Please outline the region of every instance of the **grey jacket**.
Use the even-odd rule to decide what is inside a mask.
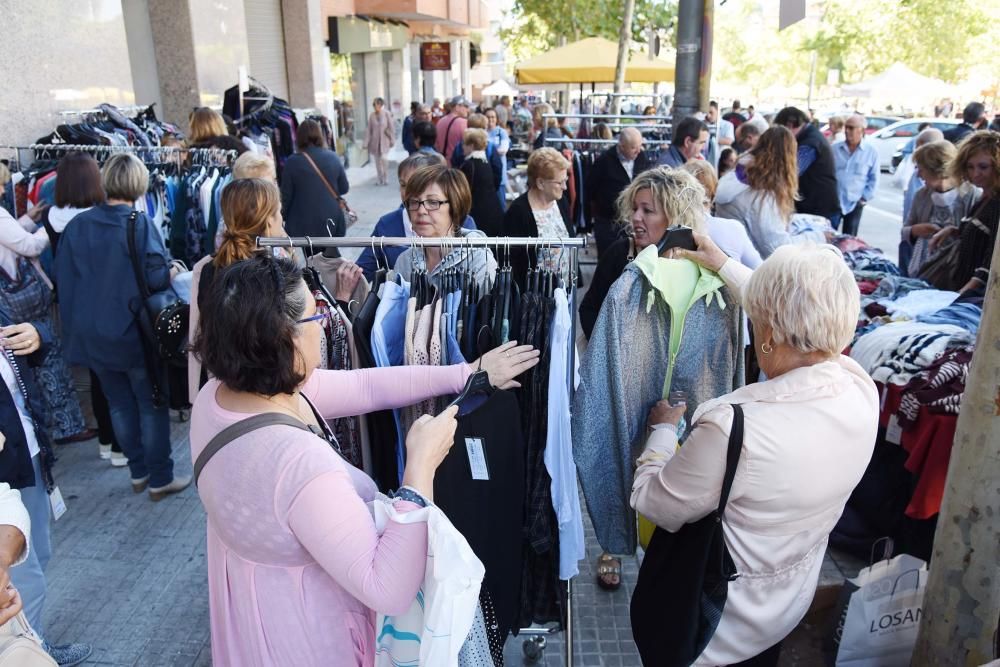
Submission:
[[[651,288],[637,267],[630,264],[611,288],[603,304],[589,344],[581,360],[581,381],[573,401],[572,431],[574,452],[580,480],[599,543],[608,553],[633,554],[636,546],[636,519],[629,503],[634,472],[634,461],[644,446],[648,411],[661,398],[668,365],[670,315],[668,307],[659,298],[651,311],[646,313],[646,296]],[[721,396],[744,384],[744,373],[741,311],[731,291],[720,289],[727,307],[721,310],[715,300],[701,299],[688,310],[671,388],[687,392],[687,419],[690,425],[695,410],[702,402]]]
[[[497,264],[492,252],[487,248],[458,248],[445,256],[429,275],[432,284],[440,288],[439,280],[445,269],[460,266],[470,269],[475,279],[482,289],[491,288],[497,268]],[[394,268],[405,280],[409,280],[413,268],[426,269],[425,253],[422,248],[410,247],[397,258]],[[487,238],[482,231],[462,228],[460,232],[462,238]],[[456,239],[457,246],[461,242]]]

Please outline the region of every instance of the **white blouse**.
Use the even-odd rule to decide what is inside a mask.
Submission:
[[[749,385],[699,406],[693,417],[694,428],[681,448],[673,428],[654,429],[638,462],[631,498],[632,507],[658,525],[672,532],[709,514],[718,505],[733,414],[731,403],[741,404],[745,417],[744,445],[723,521],[724,536],[740,577],[729,584],[727,600],[719,627],[695,665],[720,665],[744,661],[771,647],[793,631],[812,603],[830,533],[866,469],[876,442],[879,402],[874,382],[856,362],[842,355],[834,360],[796,369],[768,381]],[[752,272],[731,258],[719,273],[738,295]]]

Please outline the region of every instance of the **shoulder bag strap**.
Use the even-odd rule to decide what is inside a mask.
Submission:
[[[141,298],[144,305],[149,293],[143,271],[139,260],[136,241],[136,233],[138,212],[133,210],[128,217],[126,233],[130,261]]]
[[[458,118],[457,116],[454,116],[449,122],[445,132],[445,141],[443,147],[444,148],[443,153],[446,158],[448,158],[449,140],[450,129],[453,124]]]
[[[739,404],[732,404],[734,415],[729,437],[726,467],[717,513],[720,519],[722,518],[736,473],[744,440],[744,416],[742,408]]]
[[[196,487],[203,468],[213,456],[225,446],[234,440],[246,434],[264,427],[275,425],[285,425],[312,432],[304,423],[288,415],[274,412],[268,412],[255,415],[237,422],[224,429],[213,438],[198,456],[193,467],[194,480]]]
[[[303,150],[301,153],[313,168],[324,184],[330,193],[334,198],[343,208],[346,204],[328,180],[308,153]]]

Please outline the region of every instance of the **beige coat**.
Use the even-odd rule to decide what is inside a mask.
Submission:
[[[395,131],[392,116],[384,107],[381,113],[371,112],[365,134],[364,144],[370,154],[380,156],[388,152],[393,146],[395,142]]]
[[[668,531],[678,531],[682,525],[705,517],[719,502],[733,412],[731,404],[740,403],[746,417],[742,452],[723,521],[725,539],[740,577],[730,584],[719,627],[695,665],[733,664],[754,656],[778,642],[794,629],[810,606],[817,585],[829,535],[838,520],[851,493],[867,468],[877,438],[879,398],[873,381],[857,363],[844,355],[833,360],[793,370],[773,379],[743,387],[699,406],[693,417],[694,428],[681,448],[671,427],[653,430],[639,459],[630,502],[637,511]],[[730,258],[720,273],[729,287],[739,294],[752,271]]]

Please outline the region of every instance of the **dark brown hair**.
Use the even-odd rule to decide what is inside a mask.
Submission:
[[[296,346],[297,320],[303,317],[309,298],[301,272],[293,261],[261,254],[233,264],[220,271],[207,290],[193,349],[209,373],[232,390],[271,396],[293,393],[304,380],[304,374],[297,368],[299,356]]]
[[[429,187],[436,184],[441,188],[448,202],[448,209],[452,224],[452,234],[458,233],[470,211],[472,198],[467,178],[461,171],[441,165],[423,167],[413,172],[407,180],[404,199],[417,199]]]
[[[280,194],[276,185],[270,180],[251,178],[234,180],[224,188],[221,198],[222,215],[226,223],[222,241],[213,262],[218,269],[250,257],[257,251],[256,237],[265,235],[270,221],[280,210]]]
[[[296,146],[299,151],[304,151],[307,147],[328,148],[327,144],[320,125],[317,121],[311,119],[307,119],[299,124],[296,136]]]
[[[81,152],[70,152],[63,157],[58,166],[57,171],[54,197],[56,206],[63,207],[85,208],[101,204],[107,200],[102,184],[100,169],[96,161],[91,155]]]

